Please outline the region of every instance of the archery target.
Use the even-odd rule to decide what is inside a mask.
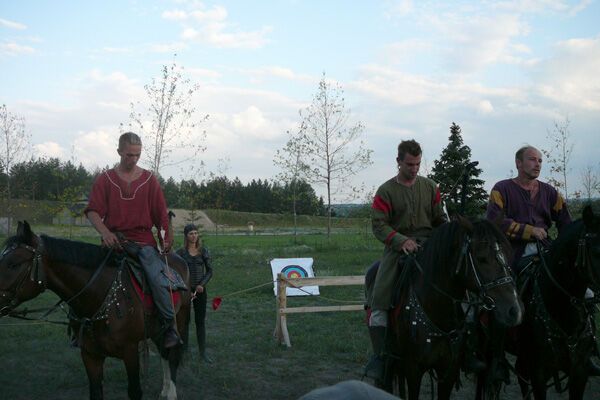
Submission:
[[[305,278],[314,277],[314,272],[312,267],[313,263],[313,258],[295,258],[293,259],[274,259],[270,261],[274,284],[274,294],[277,295],[277,276],[280,272],[285,277],[290,279],[297,278]],[[294,288],[288,287],[286,290],[286,296],[296,296],[319,295],[319,290],[318,286],[305,286],[301,288]]]
[[[281,270],[281,274],[282,274],[287,278],[304,278],[308,277],[308,274],[306,270],[302,267],[298,265],[288,265]]]

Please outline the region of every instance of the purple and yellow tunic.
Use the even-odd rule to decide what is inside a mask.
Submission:
[[[527,244],[536,240],[532,236],[533,227],[539,227],[548,231],[554,221],[559,231],[572,220],[565,201],[559,192],[549,184],[539,181],[539,190],[535,198],[531,199],[530,192],[524,189],[511,179],[506,179],[496,183],[491,192],[487,210],[487,219],[500,223],[501,230],[505,233],[511,244],[514,252],[511,265],[514,266],[521,257]]]

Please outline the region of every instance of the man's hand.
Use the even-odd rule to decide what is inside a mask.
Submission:
[[[107,247],[114,248],[121,248],[119,240],[115,234],[112,232],[108,231],[102,234],[102,244]]]
[[[196,293],[203,293],[204,291],[204,290],[203,286],[199,285],[197,285],[195,289]]]
[[[546,239],[548,235],[545,229],[538,227],[533,227],[532,231],[531,236],[536,239],[542,241]]]
[[[415,240],[409,238],[403,242],[400,248],[400,252],[410,253],[414,252],[418,250],[418,245]]]

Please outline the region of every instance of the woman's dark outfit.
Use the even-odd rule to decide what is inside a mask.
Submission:
[[[194,315],[196,327],[196,332],[200,355],[206,358],[206,331],[205,327],[207,296],[207,290],[206,285],[212,276],[212,270],[210,253],[207,248],[202,247],[199,254],[195,256],[190,255],[186,248],[180,248],[176,253],[185,260],[188,266],[190,273],[190,290],[195,291],[196,286],[201,285],[204,289],[202,293],[197,293],[193,301]]]

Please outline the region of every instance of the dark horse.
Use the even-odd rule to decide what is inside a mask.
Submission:
[[[460,219],[442,225],[435,229],[422,250],[413,258],[407,258],[403,267],[407,274],[407,283],[398,289],[399,300],[391,318],[392,323],[387,336],[388,352],[386,371],[382,386],[390,392],[395,378],[400,384],[402,393],[405,379],[408,387],[408,399],[418,400],[422,378],[425,372],[434,370],[437,376],[438,399],[449,399],[453,386],[457,382],[464,350],[466,333],[464,305],[468,290],[476,294],[501,322],[510,327],[521,322],[522,306],[506,264],[507,256],[510,247],[506,239],[496,226],[485,220],[470,221]]]
[[[142,395],[139,372],[140,368],[138,344],[148,336],[159,345],[160,325],[156,316],[148,316],[140,298],[134,288],[127,269],[118,267],[105,248],[95,245],[35,235],[27,222],[19,223],[16,236],[8,238],[0,259],[0,316],[8,315],[19,304],[37,296],[47,288],[58,295],[62,300],[68,303],[83,325],[80,343],[82,359],[89,379],[91,399],[103,399],[103,365],[106,357],[115,357],[123,360],[128,375],[128,394],[131,399],[140,399]],[[177,346],[168,351],[161,349],[164,379],[162,396],[176,399],[175,385],[177,368],[182,356],[183,346]],[[190,292],[181,292],[181,305],[177,314],[178,330],[185,336],[189,319]],[[169,265],[177,270],[187,284],[189,280],[187,268],[179,258],[169,257]]]
[[[526,398],[530,398],[529,383],[532,389],[534,398],[538,400],[546,398],[546,383],[553,377],[556,388],[560,387],[558,375],[562,370],[568,377],[569,400],[582,399],[588,378],[588,361],[594,350],[594,325],[592,321],[593,315],[588,308],[584,296],[587,288],[591,288],[598,293],[600,289],[600,215],[594,215],[591,206],[586,206],[582,218],[564,228],[552,245],[549,253],[539,265],[528,294],[524,299],[526,310],[523,322],[517,333],[517,355],[516,370],[522,393]]]

